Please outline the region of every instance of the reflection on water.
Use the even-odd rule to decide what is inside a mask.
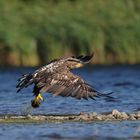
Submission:
[[[33,140],[38,139],[42,140],[49,139],[80,139],[86,140],[93,139],[97,139],[95,140],[101,139],[106,140],[110,139],[110,140],[114,139],[115,140],[128,139],[128,138],[132,140],[133,139],[140,138],[140,131],[138,131],[140,125],[140,121],[135,121],[131,122],[127,121],[125,122],[97,122],[83,123],[85,122],[75,123],[44,123],[46,124],[41,123],[31,124],[33,123],[27,124],[0,124],[0,138],[2,138],[5,140],[9,140],[9,136],[12,139],[16,140],[23,139],[28,139]]]
[[[109,66],[107,67],[104,66],[100,67],[90,67],[76,70],[73,72],[81,76],[87,81],[99,90],[105,93],[112,91],[114,92],[113,95],[117,100],[116,102],[109,102],[101,99],[93,100],[85,101],[87,100],[77,100],[72,98],[54,97],[50,94],[43,94],[45,100],[42,104],[39,109],[30,109],[30,102],[33,98],[33,95],[31,94],[32,88],[28,88],[24,90],[20,93],[16,93],[16,81],[21,74],[30,72],[35,69],[0,69],[0,114],[26,114],[30,113],[35,114],[47,114],[51,113],[60,114],[71,114],[83,112],[108,112],[115,108],[121,111],[132,112],[140,108],[140,79],[140,66]],[[139,139],[140,133],[140,122],[136,121],[132,122],[127,121],[125,122],[108,122],[76,123],[66,123],[54,124],[49,123],[41,124],[43,123],[29,124],[0,124],[0,139],[9,139],[9,137],[16,139],[122,139],[120,138],[127,139]]]

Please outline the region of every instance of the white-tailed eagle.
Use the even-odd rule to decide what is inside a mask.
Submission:
[[[36,98],[31,101],[32,108],[33,106],[35,108],[40,106],[40,101],[43,100],[41,93],[47,92],[51,93],[56,96],[59,95],[65,97],[71,96],[72,97],[76,97],[74,98],[79,99],[83,98],[87,100],[88,98],[95,99],[95,97],[100,97],[100,96],[108,98],[113,98],[111,97],[110,97],[110,93],[106,94],[103,94],[95,90],[92,86],[87,83],[82,79],[78,76],[72,73],[71,70],[71,69],[78,68],[89,62],[93,56],[93,54],[91,55],[83,56],[83,55],[76,57],[67,57],[59,59],[56,59],[50,62],[46,65],[38,69],[32,73],[23,75],[19,80],[19,84],[15,87],[18,88],[17,92],[18,92],[22,89],[27,87],[32,84],[34,84],[33,93],[35,97]]]

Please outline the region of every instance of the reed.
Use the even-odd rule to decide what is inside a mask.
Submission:
[[[15,65],[36,65],[46,63],[50,59],[51,59],[65,55],[78,55],[82,53],[89,53],[95,51],[95,56],[94,63],[106,64],[119,63],[127,63],[134,64],[140,62],[140,33],[139,35],[140,27],[140,5],[139,0],[119,0],[115,1],[109,0],[88,0],[90,1],[82,0],[63,0],[59,1],[55,0],[43,0],[38,2],[37,0],[13,0],[11,3],[11,0],[1,0],[0,4],[0,55],[1,59],[6,56],[8,60],[9,59],[16,63]],[[1,60],[0,64],[15,64],[8,61],[10,63],[4,62],[6,60]],[[30,63],[26,63],[28,57],[30,59]],[[13,57],[8,57],[11,53]]]

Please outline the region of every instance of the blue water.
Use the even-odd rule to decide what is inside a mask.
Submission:
[[[116,102],[110,102],[103,100],[100,98],[95,101],[90,99],[88,101],[84,100],[77,100],[70,97],[66,98],[60,97],[54,97],[50,94],[44,94],[43,96],[45,100],[38,109],[33,110],[29,113],[36,114],[78,114],[81,112],[93,112],[95,111],[99,113],[104,112],[108,112],[115,108],[119,110],[119,111],[132,112],[140,110],[140,66],[100,66],[88,67],[80,69],[74,70],[74,73],[79,75],[89,83],[93,85],[97,89],[102,92],[105,93],[113,91],[113,95],[116,99]],[[86,123],[82,122],[72,123],[40,123],[18,124],[0,124],[0,139],[10,140],[8,138],[15,139],[50,139],[114,139],[119,139],[124,138],[129,139],[140,138],[140,121],[125,121],[123,122],[94,122]],[[20,115],[28,113],[27,108],[30,104],[30,101],[34,98],[32,94],[32,87],[28,88],[24,90],[20,93],[16,93],[16,88],[17,80],[21,74],[23,74],[34,71],[36,69],[26,68],[1,68],[0,71],[0,115],[7,114],[15,114]]]

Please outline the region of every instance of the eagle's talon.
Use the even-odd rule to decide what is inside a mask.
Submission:
[[[32,99],[31,104],[33,108],[38,108],[40,106],[40,102],[36,101],[37,100],[33,100]]]
[[[38,100],[42,100],[43,102],[43,96],[42,98],[41,94],[37,94],[39,95],[35,98]]]
[[[35,99],[31,101],[31,104],[33,108],[36,108],[40,106],[40,101],[43,101],[43,97],[39,94],[38,94]]]

